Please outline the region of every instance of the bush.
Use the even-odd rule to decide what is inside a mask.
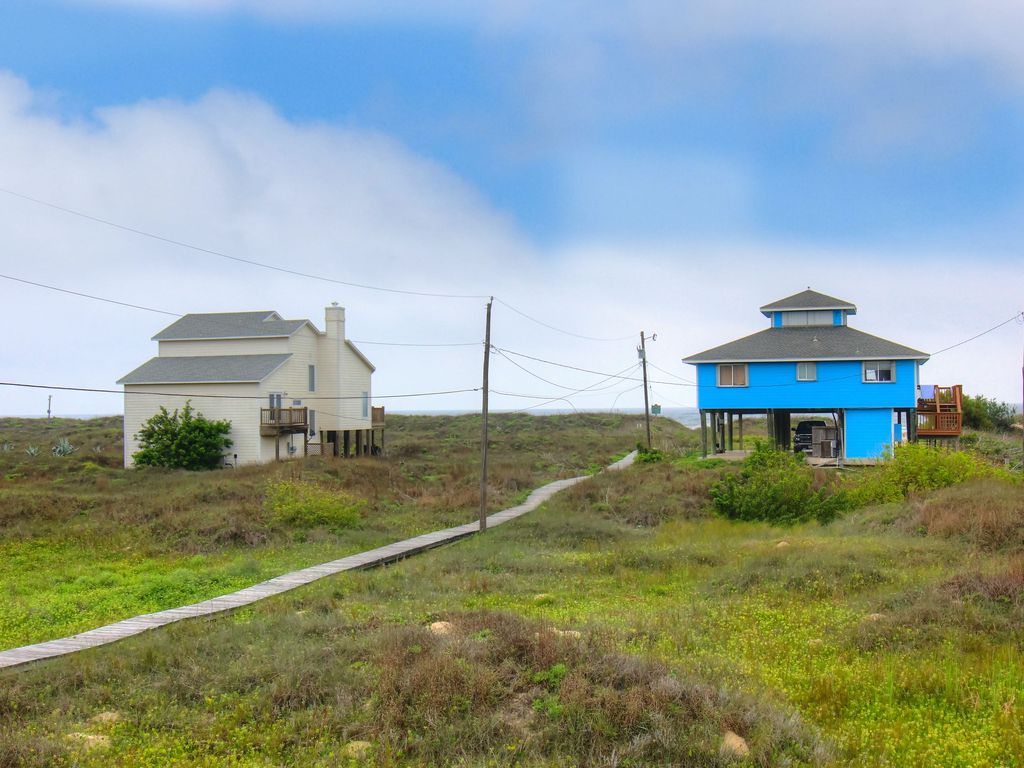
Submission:
[[[208,420],[200,413],[195,413],[188,400],[180,412],[176,409],[171,415],[163,405],[157,414],[146,421],[135,437],[142,448],[132,456],[137,466],[159,466],[192,470],[216,468],[221,462],[223,451],[233,444],[226,436],[231,430],[231,423],[225,420],[217,421]]]
[[[304,527],[325,526],[335,529],[350,528],[357,524],[366,502],[339,490],[329,490],[313,484],[292,480],[282,480],[268,484],[264,505],[276,521]]]
[[[965,427],[981,430],[1006,432],[1012,429],[1014,421],[1015,409],[1007,403],[982,396],[972,397],[966,394],[963,398],[963,419]]]
[[[790,524],[815,519],[822,523],[830,522],[849,505],[844,494],[828,486],[816,487],[815,474],[805,463],[803,456],[777,450],[759,443],[752,454],[746,458],[739,473],[725,476],[711,488],[712,501],[719,512],[732,519],[759,520],[782,524]]]
[[[896,451],[873,471],[854,481],[847,489],[847,496],[852,506],[903,501],[910,493],[943,488],[975,479],[991,477],[1009,477],[1008,473],[995,467],[974,453],[963,451],[949,451],[933,448],[920,443],[897,446]]]
[[[656,448],[648,448],[641,443],[637,443],[637,461],[640,463],[656,463],[664,460],[665,456],[664,452]]]

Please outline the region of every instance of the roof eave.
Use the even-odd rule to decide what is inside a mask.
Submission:
[[[684,358],[681,362],[689,364],[750,363],[785,362],[831,362],[885,360],[921,360],[926,361],[930,359],[930,355],[922,353],[913,355],[866,355],[833,357],[817,355],[798,357],[774,358],[726,358],[704,359]]]

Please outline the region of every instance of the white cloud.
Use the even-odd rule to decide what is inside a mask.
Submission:
[[[529,243],[512,222],[452,173],[381,134],[287,121],[258,99],[217,91],[193,103],[163,101],[117,106],[74,121],[56,117],[24,81],[0,74],[0,186],[204,247],[293,269],[355,281],[429,291],[495,294],[552,324],[600,337],[658,331],[651,359],[687,379],[692,373],[678,358],[764,327],[756,307],[810,285],[860,304],[857,327],[929,351],[980,331],[1020,308],[1018,262],[973,263],[961,254],[884,253],[765,243],[595,241],[545,253]],[[180,312],[271,308],[322,324],[322,308],[334,299],[348,307],[349,337],[365,341],[481,341],[484,303],[381,294],[274,273],[144,238],[0,194],[1,272],[92,294]],[[0,281],[7,331],[2,344],[3,380],[105,387],[156,352],[150,338],[169,318]],[[419,349],[365,346],[378,368],[376,394],[475,387],[480,379],[479,348]],[[1015,401],[1019,387],[1019,329],[1011,326],[927,364],[926,378]],[[592,343],[544,330],[497,304],[494,313],[495,345],[602,371],[616,372],[635,362],[634,341]],[[534,379],[498,357],[491,368],[495,389],[555,396],[562,390]],[[55,393],[57,413],[115,412],[121,405],[117,396]],[[0,413],[42,413],[47,392],[1,388]],[[522,364],[554,382],[583,388],[598,378],[527,361]],[[473,407],[476,394],[387,404],[395,408]],[[693,403],[693,389],[656,386],[664,402]],[[608,406],[619,387],[597,397],[578,397],[575,404]],[[495,407],[518,407],[531,402],[495,396]],[[642,402],[636,390],[618,401],[623,406]]]

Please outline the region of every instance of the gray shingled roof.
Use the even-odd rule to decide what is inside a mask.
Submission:
[[[760,308],[760,312],[768,312],[786,310],[843,309],[855,314],[856,306],[850,302],[823,294],[808,289],[801,292],[765,305]]]
[[[151,338],[158,341],[166,340],[213,339],[251,337],[269,337],[290,336],[309,321],[307,320],[284,320],[275,311],[267,311],[254,312],[210,313],[187,314]]]
[[[245,383],[261,381],[287,361],[292,354],[264,354],[258,355],[198,356],[178,357],[154,357],[119,380],[117,384],[225,383]]]
[[[693,363],[716,362],[739,362],[793,360],[815,361],[820,360],[913,359],[927,359],[929,354],[863,332],[846,326],[771,328],[685,358],[683,362]]]

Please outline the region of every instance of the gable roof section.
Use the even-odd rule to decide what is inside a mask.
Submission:
[[[851,314],[856,314],[856,306],[847,301],[819,293],[808,288],[807,290],[762,306],[760,310],[764,315],[774,311],[797,310],[826,310],[833,309],[845,310]]]
[[[291,358],[291,354],[264,354],[257,355],[199,356],[177,357],[154,357],[116,382],[123,385],[142,384],[216,383],[259,383]]]
[[[928,360],[928,354],[846,326],[803,327],[771,328],[682,359],[689,363],[849,360],[898,359]]]
[[[260,311],[256,312],[208,313],[186,314],[151,338],[157,341],[242,338],[253,337],[289,337],[304,325],[308,324],[312,327],[308,320],[285,320],[275,311]]]

